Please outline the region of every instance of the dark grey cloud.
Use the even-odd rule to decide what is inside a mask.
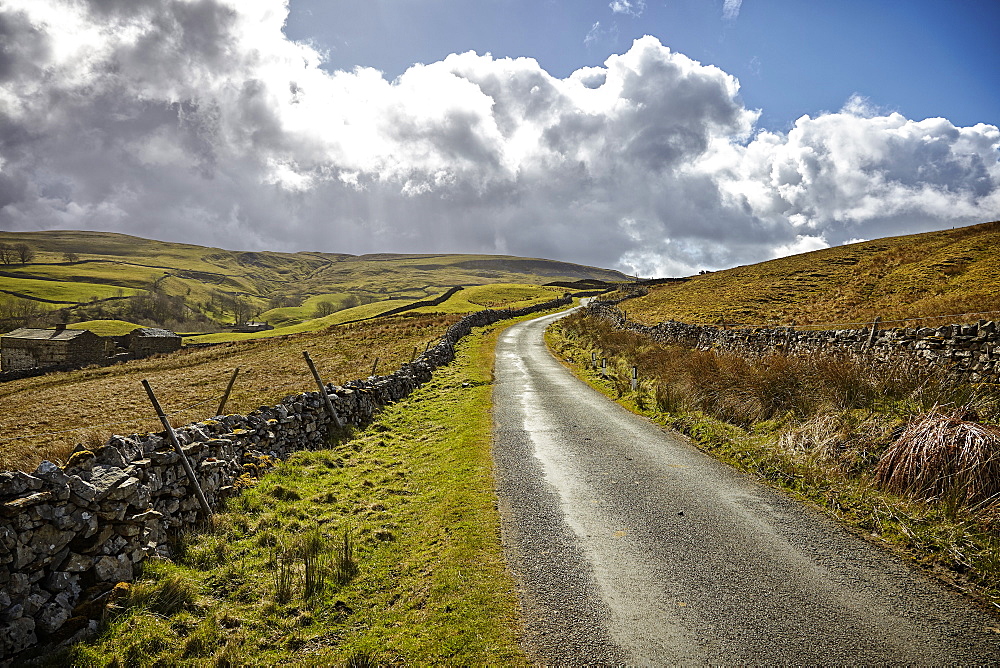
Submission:
[[[841,112],[801,118],[787,134],[753,132],[758,113],[743,106],[734,77],[672,51],[650,36],[636,41],[627,52],[558,80],[531,59],[496,59],[467,52],[409,70],[391,82],[372,69],[326,73],[312,47],[287,41],[281,31],[286,9],[281,0],[5,0],[0,7],[0,222],[4,229],[100,229],[234,248],[312,249],[348,252],[501,252],[566,259],[653,274],[677,274],[747,262],[850,240],[1000,218],[1000,132],[993,126],[956,127],[945,119],[914,120],[872,112],[861,100],[850,100]]]

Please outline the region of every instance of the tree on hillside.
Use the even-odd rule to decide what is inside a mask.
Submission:
[[[315,308],[315,316],[318,318],[327,316],[337,311],[336,306],[330,301],[320,301]]]
[[[26,264],[32,261],[35,256],[34,250],[26,244],[22,242],[17,244],[13,247],[18,259],[19,259],[21,264]]]
[[[6,265],[13,264],[16,257],[15,252],[12,246],[6,243],[0,243],[0,262]]]
[[[0,299],[0,332],[20,326],[26,326],[30,324],[42,314],[43,310],[39,303],[31,300],[2,295]]]

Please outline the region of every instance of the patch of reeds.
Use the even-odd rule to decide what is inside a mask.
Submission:
[[[296,557],[295,550],[278,543],[272,553],[274,592],[274,601],[279,604],[286,604],[292,599],[296,577]]]
[[[912,420],[900,437],[884,452],[875,468],[875,479],[884,489],[926,500],[941,500],[969,506],[983,506],[1000,499],[1000,428],[973,421],[971,415],[960,410],[948,411],[935,410]]]
[[[354,544],[349,529],[345,528],[338,546],[334,554],[334,576],[337,582],[342,585],[350,581],[357,573],[358,567],[354,554]]]

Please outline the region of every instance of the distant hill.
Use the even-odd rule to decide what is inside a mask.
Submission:
[[[402,303],[432,298],[457,285],[515,284],[536,286],[555,281],[601,280],[619,282],[628,278],[619,272],[552,260],[491,255],[403,254],[355,255],[313,252],[245,252],[151,240],[115,233],[77,231],[46,231],[42,232],[0,232],[0,244],[29,246],[34,257],[27,263],[0,263],[0,331],[20,323],[25,314],[50,313],[51,318],[74,322],[89,320],[118,320],[164,325],[179,331],[197,331],[237,320],[264,320],[278,327],[295,325],[336,312],[390,299]]]
[[[696,276],[684,282],[652,287],[648,296],[627,302],[628,316],[648,324],[673,319],[693,323],[713,324],[721,321],[751,325],[772,324],[833,324],[870,321],[879,315],[884,321],[975,312],[1000,311],[1000,222],[991,222],[963,228],[861,242]]]

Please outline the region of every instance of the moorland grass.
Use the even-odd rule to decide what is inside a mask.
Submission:
[[[888,366],[869,362],[767,355],[751,360],[736,355],[661,345],[646,337],[613,328],[603,320],[575,313],[550,327],[545,336],[551,349],[581,378],[631,410],[684,433],[706,452],[824,509],[865,536],[901,552],[974,597],[1000,609],[1000,505],[996,498],[977,498],[975,504],[961,503],[960,495],[940,495],[931,500],[900,493],[904,487],[879,484],[875,468],[910,431],[939,406],[976,410],[981,420],[995,424],[1000,418],[1000,393],[995,386],[952,386],[934,372],[901,364]],[[605,374],[590,367],[591,353],[609,360]],[[631,365],[638,365],[641,381],[636,391],[631,390]],[[996,480],[981,480],[983,490],[995,488]],[[995,464],[983,467],[986,475],[995,475]],[[988,453],[974,456],[977,461],[990,458]],[[980,430],[995,434],[996,427]]]
[[[703,324],[738,323],[749,325],[787,324],[831,328],[844,323],[870,323],[876,316],[887,322],[921,318],[954,314],[1000,311],[1000,277],[996,270],[996,259],[1000,254],[1000,221],[950,230],[860,242],[696,276],[685,282],[652,287],[649,295],[629,302],[627,307],[630,317],[647,325],[669,320]],[[947,324],[953,320],[930,319],[920,325]],[[1000,313],[985,318],[1000,319]]]
[[[493,346],[503,324],[479,330],[458,344],[456,361],[436,371],[433,379],[404,400],[384,410],[373,425],[326,450],[297,453],[215,516],[213,530],[184,536],[173,562],[148,562],[128,601],[110,614],[99,636],[49,660],[55,665],[110,666],[134,665],[522,665],[528,663],[518,645],[519,621],[517,598],[503,559],[492,479],[490,406]],[[343,567],[348,551],[354,565]]]

